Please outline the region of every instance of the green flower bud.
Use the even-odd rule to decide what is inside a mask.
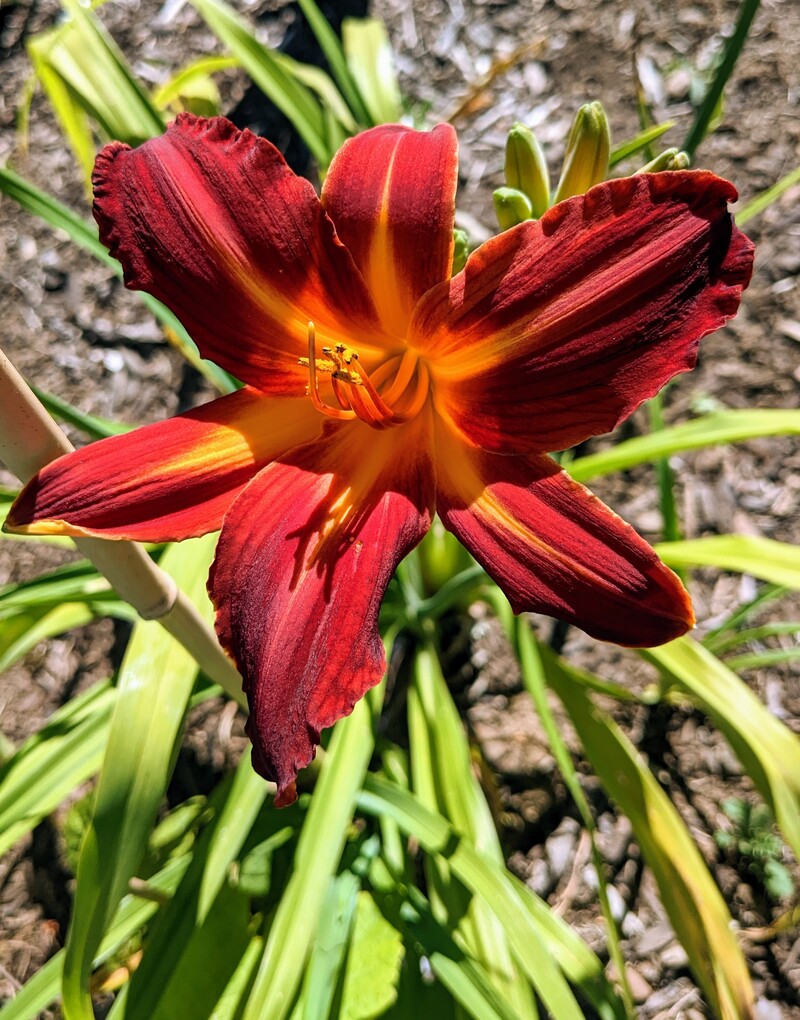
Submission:
[[[454,246],[451,276],[455,275],[463,269],[466,263],[469,253],[469,241],[467,232],[459,228],[453,230]]]
[[[690,164],[690,158],[686,152],[681,151],[676,148],[671,148],[664,151],[640,169],[637,173],[647,173],[676,170],[680,170],[688,168]]]
[[[501,187],[493,191],[493,197],[496,216],[501,230],[504,231],[532,217],[532,208],[528,197],[523,193],[513,188]]]
[[[510,130],[507,141],[505,155],[505,177],[507,186],[525,194],[529,200],[533,217],[538,218],[542,216],[549,206],[549,175],[546,160],[542,149],[531,130],[521,123],[517,123]]]
[[[598,101],[583,105],[578,111],[569,134],[562,172],[554,199],[554,204],[574,195],[583,194],[596,184],[606,179],[608,171],[611,143],[609,126],[604,109]]]

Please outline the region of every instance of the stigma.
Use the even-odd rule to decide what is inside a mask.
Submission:
[[[360,364],[357,350],[342,343],[322,348],[322,358],[316,357],[316,338],[314,322],[308,321],[308,357],[299,359],[299,363],[308,368],[308,380],[307,392],[315,408],[323,415],[341,421],[360,419],[372,427],[381,429],[402,424],[411,420],[421,411],[427,399],[430,382],[429,372],[416,353],[410,350],[390,358],[369,375]],[[322,397],[319,387],[319,375],[330,375],[331,388],[336,404],[327,403]]]

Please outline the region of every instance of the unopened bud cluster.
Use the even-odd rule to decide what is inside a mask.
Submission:
[[[505,186],[496,189],[493,194],[495,212],[500,229],[504,231],[526,220],[540,218],[550,206],[576,195],[583,194],[595,185],[607,179],[612,158],[611,138],[608,120],[601,102],[591,102],[580,107],[571,126],[560,176],[554,192],[550,193],[549,172],[544,153],[532,130],[520,122],[509,131],[505,154]],[[685,152],[672,148],[666,150],[643,166],[638,173],[685,169],[689,164],[689,158]],[[636,150],[645,149],[646,139],[644,133],[637,141]]]

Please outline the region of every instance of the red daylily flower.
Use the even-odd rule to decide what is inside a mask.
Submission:
[[[376,624],[382,595],[398,563],[423,538],[435,511],[504,590],[516,611],[544,612],[576,624],[596,637],[628,645],[659,645],[685,632],[694,623],[690,600],[676,577],[637,534],[546,455],[612,429],[677,373],[693,367],[699,339],[735,313],[752,269],[752,245],[733,225],[726,206],[737,197],[732,185],[707,172],[671,172],[610,181],[486,242],[451,280],[457,163],[454,131],[446,125],[424,134],[398,126],[377,127],[347,142],[332,163],[320,198],[268,142],[223,120],[180,115],[164,135],[134,150],[115,142],[101,152],[95,170],[95,214],[103,241],[123,264],[127,286],[155,294],[179,316],[203,353],[244,381],[244,389],[175,418],[88,446],[49,465],[25,487],[7,519],[10,531],[176,541],[222,528],[209,582],[220,640],[242,672],[252,714],[248,724],[257,770],[277,783],[279,804],[293,800],[295,774],[313,758],[320,731],[344,715],[383,674],[386,659]]]

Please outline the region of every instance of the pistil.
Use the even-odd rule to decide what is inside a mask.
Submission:
[[[327,364],[317,364],[315,348],[315,327],[313,322],[309,321],[308,326],[308,344],[309,354],[308,359],[300,359],[300,364],[308,364],[309,376],[308,394],[314,407],[324,415],[340,420],[352,420],[356,414],[351,410],[332,407],[324,402],[320,396],[317,378],[317,367],[324,371],[334,372],[335,365],[330,362],[330,369]]]

